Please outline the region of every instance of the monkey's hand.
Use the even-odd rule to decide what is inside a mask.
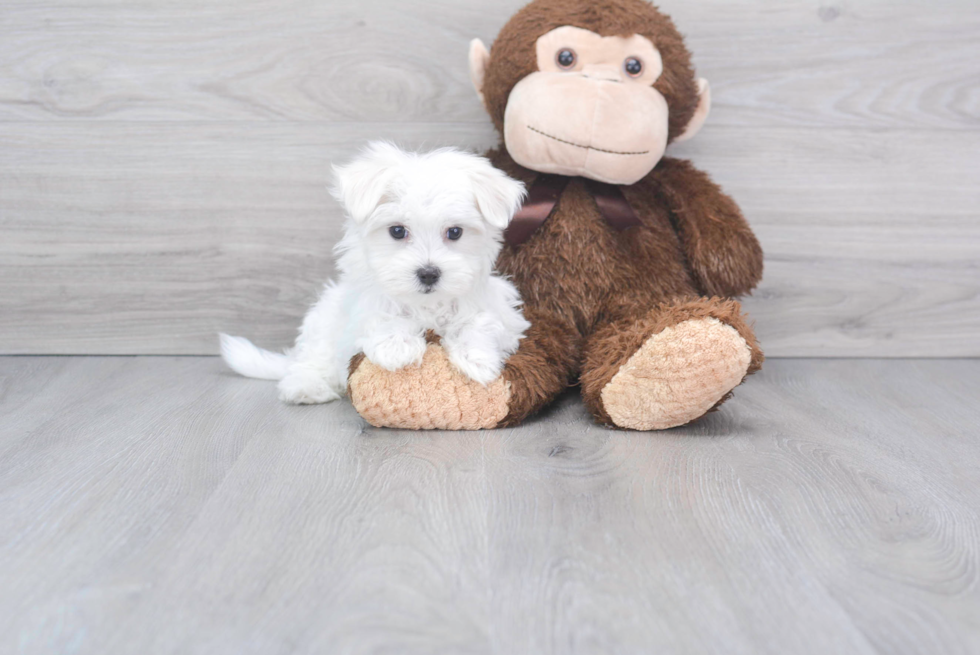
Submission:
[[[728,196],[703,172],[697,169],[688,161],[665,157],[645,179],[652,191],[660,195],[669,208],[689,263],[702,293],[708,296],[736,297],[750,292],[762,278],[763,256],[759,243],[735,202]]]

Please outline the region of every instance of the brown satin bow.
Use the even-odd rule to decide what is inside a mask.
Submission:
[[[527,200],[512,220],[505,234],[506,242],[512,246],[517,246],[525,242],[549,217],[564,189],[572,178],[565,176],[550,174],[541,174],[532,184]],[[641,223],[618,186],[595,181],[585,178],[580,178],[595,201],[600,213],[610,226],[619,232]]]

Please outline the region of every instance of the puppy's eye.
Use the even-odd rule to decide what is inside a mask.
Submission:
[[[630,76],[635,77],[639,76],[642,72],[643,69],[642,62],[638,59],[634,57],[630,57],[625,60],[624,67],[626,71]]]
[[[447,230],[446,235],[448,239],[454,241],[460,239],[462,235],[463,229],[459,227],[452,227]]]
[[[407,235],[407,231],[405,227],[400,225],[396,225],[389,228],[389,233],[391,237],[397,240],[404,239]]]
[[[575,65],[577,58],[575,53],[573,50],[565,48],[559,51],[556,55],[556,62],[561,68],[570,69]]]

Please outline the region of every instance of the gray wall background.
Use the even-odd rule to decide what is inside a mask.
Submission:
[[[288,345],[308,303],[332,270],[330,248],[338,237],[340,210],[326,191],[330,163],[349,157],[367,138],[390,138],[405,146],[489,148],[497,139],[467,79],[467,43],[477,35],[488,43],[523,0],[370,0],[343,2],[292,0],[5,0],[0,7],[0,354],[214,354],[217,330],[246,334],[266,346]],[[980,356],[980,5],[974,0],[905,1],[665,0],[659,4],[688,36],[699,74],[712,81],[715,105],[707,126],[694,141],[670,149],[711,173],[742,206],[767,252],[765,281],[746,304],[769,356]]]

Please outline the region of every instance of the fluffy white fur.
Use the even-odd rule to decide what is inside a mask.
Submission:
[[[407,153],[386,142],[373,142],[349,165],[334,168],[336,183],[332,193],[347,211],[344,236],[336,247],[339,280],[327,284],[318,301],[306,314],[295,346],[283,355],[261,350],[242,338],[220,334],[222,357],[232,369],[244,376],[278,380],[281,400],[301,404],[333,401],[346,393],[349,359],[362,350],[373,363],[392,371],[420,363],[426,347],[424,334],[429,329],[439,334],[451,362],[470,378],[485,385],[500,376],[506,357],[514,352],[529,325],[520,312],[520,297],[512,283],[492,273],[501,246],[503,231],[522,202],[524,187],[492,166],[485,158],[448,148],[423,154]],[[442,272],[436,284],[426,286],[418,271],[431,266]],[[394,226],[404,226],[407,236],[395,240],[389,230]],[[449,239],[449,228],[463,228],[459,240]]]

